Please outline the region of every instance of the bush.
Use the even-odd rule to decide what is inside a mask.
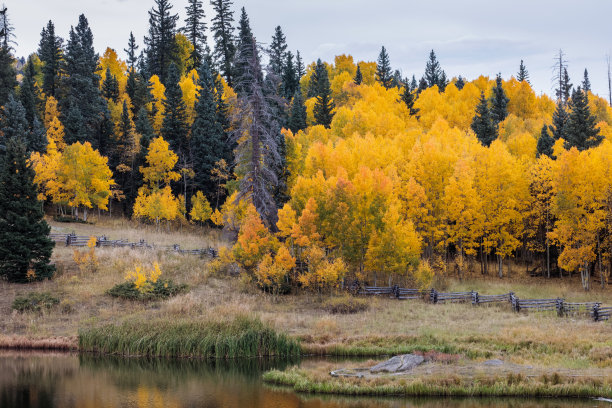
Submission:
[[[141,301],[164,299],[174,296],[186,290],[187,285],[183,284],[178,285],[171,280],[158,279],[155,283],[152,283],[151,290],[143,292],[137,289],[135,282],[126,282],[119,284],[108,290],[106,293],[111,296],[131,300],[143,300]]]
[[[32,292],[23,296],[18,296],[13,300],[12,309],[22,312],[34,311],[39,312],[45,309],[48,310],[52,308],[60,303],[60,299],[47,292]]]
[[[369,309],[369,303],[367,299],[356,298],[351,296],[344,296],[342,297],[334,297],[327,300],[323,303],[323,308],[330,313],[335,314],[351,314],[360,312],[365,311]]]

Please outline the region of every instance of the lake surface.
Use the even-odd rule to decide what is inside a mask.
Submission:
[[[266,385],[261,382],[261,373],[271,368],[281,369],[299,362],[275,362],[255,360],[222,362],[209,362],[198,360],[128,359],[71,354],[0,351],[0,408],[24,407],[29,408],[108,408],[112,407],[157,408],[193,408],[197,407],[214,408],[396,408],[406,407],[443,408],[493,407],[497,408],[532,407],[612,407],[611,403],[587,400],[456,399],[361,398],[305,395],[297,394],[286,389]]]

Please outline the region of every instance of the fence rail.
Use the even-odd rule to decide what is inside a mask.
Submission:
[[[561,298],[539,299],[521,299],[512,292],[495,295],[482,295],[475,291],[463,292],[439,292],[434,289],[426,290],[403,288],[396,285],[383,287],[377,286],[364,286],[355,293],[368,296],[385,296],[402,300],[411,299],[422,299],[434,304],[449,302],[470,302],[474,306],[491,303],[509,303],[513,311],[517,312],[526,311],[534,311],[538,312],[549,311],[555,311],[559,317],[582,314],[590,316],[595,322],[609,320],[612,315],[612,307],[602,307],[600,302],[567,302]]]
[[[112,247],[138,249],[150,249],[165,250],[182,254],[202,256],[208,256],[212,258],[217,257],[218,253],[217,249],[212,247],[197,249],[181,249],[180,245],[176,244],[169,246],[157,246],[147,242],[143,239],[136,242],[130,242],[124,239],[116,240],[110,240],[104,236],[96,237],[96,247]],[[52,233],[48,235],[50,239],[57,243],[62,243],[66,246],[70,246],[83,247],[87,246],[92,236],[79,236],[73,233],[65,234]]]

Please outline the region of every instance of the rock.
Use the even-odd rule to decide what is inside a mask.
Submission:
[[[393,373],[403,372],[411,370],[420,364],[423,363],[424,359],[421,355],[406,354],[402,355],[395,356],[388,360],[384,362],[378,364],[370,368],[370,373],[378,373],[382,372]]]
[[[483,365],[488,366],[501,366],[505,363],[501,360],[497,359],[491,359],[493,360],[488,360],[484,362],[483,361]]]

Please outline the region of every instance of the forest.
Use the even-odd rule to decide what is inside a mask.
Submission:
[[[213,264],[220,270],[236,264],[265,290],[279,294],[299,287],[321,293],[352,282],[404,282],[424,289],[441,276],[493,276],[511,279],[518,269],[552,278],[578,276],[585,291],[596,284],[607,285],[612,267],[612,109],[609,101],[592,93],[587,69],[578,84],[571,84],[562,50],[555,60],[556,89],[555,95],[535,94],[524,61],[517,62],[517,74],[509,77],[448,78],[434,50],[424,59],[424,72],[406,76],[392,66],[391,57],[383,45],[375,61],[356,61],[350,54],[337,55],[333,61],[303,61],[299,51],[292,52],[279,25],[268,40],[254,38],[246,8],[235,14],[231,0],[210,0],[215,15],[205,17],[203,0],[188,0],[185,21],[181,21],[169,0],[152,0],[147,37],[140,41],[131,33],[123,50],[95,50],[87,16],[79,15],[65,38],[59,35],[69,27],[55,27],[53,20],[41,29],[39,48],[23,60],[14,55],[10,9],[3,14],[0,50],[0,239],[4,243],[14,234],[6,215],[28,201],[28,213],[19,221],[46,237],[40,201],[49,217],[87,221],[91,214],[128,217],[162,230],[193,224],[223,229],[233,242]],[[43,242],[23,260],[16,260],[26,243],[0,248],[0,271],[18,265],[6,278],[16,281],[47,278],[52,272],[48,264],[53,243]]]

